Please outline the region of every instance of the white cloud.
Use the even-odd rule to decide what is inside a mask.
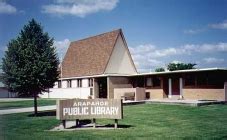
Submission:
[[[209,25],[209,27],[216,29],[227,29],[227,20],[224,20],[223,22],[212,24]]]
[[[58,54],[60,59],[62,59],[64,56],[68,48],[70,43],[69,39],[65,39],[61,41],[54,41],[54,46],[56,47],[57,51]]]
[[[8,47],[6,46],[2,46],[1,48],[0,46],[0,51],[4,52],[8,50]]]
[[[182,63],[184,62],[177,60],[173,60],[171,63],[177,64]]]
[[[182,31],[186,34],[197,34],[202,32],[206,30],[207,29],[190,29]]]
[[[4,13],[9,14],[16,13],[17,11],[17,9],[13,6],[9,4],[5,3],[7,2],[1,2],[0,0],[0,13]]]
[[[214,23],[206,25],[201,28],[197,29],[188,29],[183,31],[183,33],[188,34],[196,34],[206,31],[210,29],[219,29],[226,30],[227,28],[227,20],[225,20],[219,23]]]
[[[202,53],[206,53],[221,52],[227,52],[227,43],[219,42],[221,43],[211,44],[187,44],[181,47],[179,50],[182,53],[190,54],[194,52]]]
[[[147,72],[154,71],[155,68],[160,67],[165,65],[164,62],[161,61],[155,58],[159,58],[157,57],[160,56],[165,55],[158,50],[157,50],[156,46],[150,44],[146,44],[144,45],[139,45],[135,47],[129,47],[130,51],[132,55],[132,57],[137,68],[139,72]],[[152,56],[155,55],[156,57]],[[166,52],[168,52],[167,50]]]
[[[203,59],[205,63],[209,64],[213,64],[220,63],[224,62],[224,59],[220,59],[212,57],[208,57],[210,58],[205,58]]]
[[[193,54],[194,55],[200,55],[205,54],[210,55],[214,53],[227,52],[227,43],[219,42],[221,43],[211,44],[186,44],[182,46],[174,48],[172,47],[170,48],[160,49],[154,45],[151,44],[139,45],[135,47],[131,47],[129,48],[136,66],[138,69],[138,71],[142,70],[143,72],[153,70],[158,67],[165,67],[166,63],[162,60],[165,58],[169,58],[173,56],[183,56],[181,55],[189,56]],[[217,62],[219,63],[224,61],[224,59],[205,58],[202,62],[209,63],[213,62],[213,63]],[[181,61],[176,61],[179,62]]]
[[[161,49],[157,49],[157,47],[153,45],[149,44],[144,44],[146,45],[141,45],[134,47],[132,47],[131,46],[130,51],[134,56],[135,58],[142,57],[147,56],[145,57],[153,58],[157,58],[164,57],[170,55],[174,55],[178,53],[177,51],[179,51],[175,48],[171,48]],[[141,55],[142,54],[144,55]]]
[[[95,13],[101,11],[110,11],[114,9],[117,6],[118,0],[56,0],[54,4],[46,5],[45,4],[42,8],[42,12],[57,15],[74,15],[80,17],[84,17],[89,14]]]

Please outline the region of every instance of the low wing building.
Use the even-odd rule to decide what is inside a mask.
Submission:
[[[113,31],[94,36],[80,40],[71,43],[68,49],[61,65],[61,72],[59,80],[53,88],[49,89],[49,92],[42,93],[41,98],[81,98],[85,99],[90,98],[120,98],[126,100],[165,99],[163,98],[180,99],[207,100],[227,100],[227,70],[215,68],[207,69],[200,69],[184,70],[168,72],[138,73],[134,64],[125,39],[122,30],[118,29]]]

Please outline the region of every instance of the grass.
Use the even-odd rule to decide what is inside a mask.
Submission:
[[[55,132],[45,131],[52,128],[60,123],[55,117],[54,113],[47,114],[47,116],[33,117],[30,116],[31,113],[14,114],[8,115],[0,115],[0,139],[22,139],[20,140],[29,139],[36,140],[45,139],[114,139],[182,139],[227,139],[227,105],[215,105],[199,107],[195,107],[174,105],[146,104],[142,105],[124,106],[124,119],[119,121],[119,125],[123,125],[128,127],[126,128],[114,130],[82,130],[62,132]],[[113,123],[113,120],[97,120],[97,123],[105,124],[109,124]]]
[[[32,100],[28,100],[24,101],[14,101],[4,102],[0,102],[0,110],[5,109],[21,108],[26,107],[33,107],[34,103],[34,101]],[[38,102],[38,106],[54,105],[56,104],[56,100],[39,99],[38,99],[37,102]]]

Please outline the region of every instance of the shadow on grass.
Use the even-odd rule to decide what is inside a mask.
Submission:
[[[66,129],[68,129],[83,128],[91,128],[94,126],[92,124],[88,125],[90,124],[83,125],[81,124],[78,126],[73,126]],[[114,128],[114,125],[113,124],[101,125],[97,124],[96,127],[97,128]],[[130,128],[135,126],[130,125],[118,124],[117,128],[123,128],[121,129],[126,128]]]
[[[130,125],[118,124],[118,128],[130,128],[135,126]],[[114,127],[114,124],[106,124],[108,125],[104,125],[103,127]]]
[[[41,112],[37,112],[39,113],[35,116],[34,112],[33,114],[29,114],[28,117],[39,117],[52,116],[56,116],[56,111],[45,111]]]
[[[92,124],[92,121],[88,119],[84,120],[79,120],[79,126],[84,126],[85,125]],[[118,128],[127,128],[134,127],[132,125],[128,125],[118,124]],[[108,127],[106,128],[110,127],[114,127],[114,124],[109,124],[105,125],[97,126],[98,127]]]
[[[79,122],[78,126],[74,125],[76,126],[69,127],[69,129],[78,128],[86,128],[93,127],[93,124],[91,120],[87,119],[85,120],[79,120]],[[96,126],[98,128],[114,128],[114,124],[101,124],[97,123]],[[130,128],[135,126],[130,125],[120,124],[118,124],[118,128]]]

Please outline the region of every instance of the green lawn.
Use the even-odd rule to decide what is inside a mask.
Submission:
[[[36,117],[32,117],[28,116],[32,113],[27,113],[7,115],[0,116],[0,139],[30,139],[34,140],[47,139],[103,139],[103,138],[108,139],[168,139],[166,138],[176,139],[227,139],[227,105],[215,105],[199,107],[184,106],[178,105],[169,105],[147,104],[142,105],[124,106],[124,119],[118,123],[126,128],[114,130],[86,130],[62,132],[55,132],[45,131],[52,128],[60,123],[55,117],[53,113],[46,116]],[[97,120],[97,123],[109,124],[114,122],[111,120]]]
[[[33,107],[34,103],[34,101],[32,100],[28,100],[24,101],[14,101],[4,102],[0,102],[0,110],[5,109],[19,108],[26,107]],[[56,100],[39,99],[38,99],[37,102],[38,100],[38,106],[54,105],[56,104]]]

